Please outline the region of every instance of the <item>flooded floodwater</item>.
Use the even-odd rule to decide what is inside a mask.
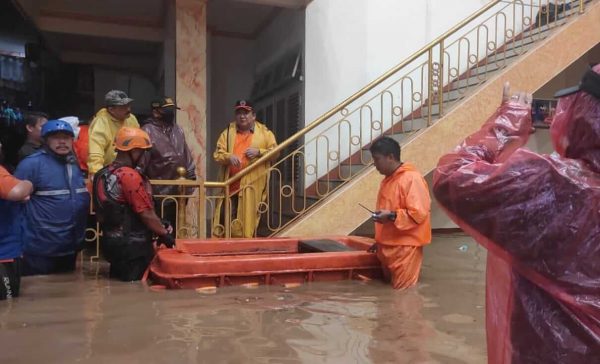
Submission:
[[[23,278],[21,298],[0,302],[0,363],[310,363],[486,363],[484,296],[485,251],[464,234],[436,235],[432,244],[425,248],[425,257],[420,283],[409,290],[395,291],[382,282],[364,282],[348,281],[310,284],[292,288],[265,286],[254,288],[231,287],[221,288],[214,294],[202,294],[192,290],[154,290],[140,283],[124,283],[108,280],[106,264],[87,264],[75,274]]]

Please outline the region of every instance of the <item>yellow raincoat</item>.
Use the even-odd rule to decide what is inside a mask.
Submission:
[[[274,134],[262,123],[255,121],[252,139],[250,146],[259,149],[260,155],[254,159],[250,160],[248,168],[254,168],[254,170],[240,179],[240,190],[238,200],[237,216],[232,217],[231,232],[231,237],[253,237],[259,222],[260,214],[258,210],[259,204],[266,199],[268,172],[271,163],[267,162],[257,167],[252,164],[263,155],[277,146]],[[229,158],[233,153],[236,136],[236,125],[233,121],[221,134],[218,140],[216,150],[213,155],[214,160],[221,165],[218,176],[218,181],[224,181],[229,178]],[[213,220],[213,236],[220,237],[224,236],[223,230],[215,227],[224,225],[224,221],[220,221],[223,198],[219,198],[216,202]]]
[[[102,108],[96,114],[89,127],[89,151],[87,163],[89,173],[93,174],[105,166],[111,163],[116,157],[116,152],[114,148],[114,139],[118,130],[124,126],[139,128],[139,124],[135,116],[132,114],[123,121],[117,120],[110,114],[106,108]]]

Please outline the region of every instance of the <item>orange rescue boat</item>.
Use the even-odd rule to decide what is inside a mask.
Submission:
[[[354,279],[363,280],[380,279],[382,275],[381,266],[375,254],[366,252],[374,241],[368,238],[353,236],[335,236],[333,237],[308,238],[220,239],[183,239],[177,241],[177,249],[159,249],[150,266],[149,277],[156,284],[163,285],[169,288],[194,288],[219,287],[233,285],[245,285],[249,286],[274,284],[288,286],[309,282],[345,280]]]

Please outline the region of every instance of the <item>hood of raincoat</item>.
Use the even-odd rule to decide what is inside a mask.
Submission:
[[[573,94],[560,98],[557,106],[556,113],[551,126],[550,132],[554,148],[561,156],[573,159],[579,159],[585,162],[596,172],[600,172],[600,100],[592,95],[584,91],[580,91]],[[593,67],[593,71],[600,74],[600,64]]]

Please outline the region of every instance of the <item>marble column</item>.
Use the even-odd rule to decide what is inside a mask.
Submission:
[[[177,116],[177,122],[184,130],[187,142],[193,154],[196,164],[196,172],[199,177],[206,178],[206,160],[207,156],[206,131],[207,84],[206,79],[207,51],[206,53],[207,37],[206,14],[207,0],[175,0],[175,32],[176,102],[181,109]]]
[[[164,29],[163,52],[160,72],[162,72],[163,88],[163,94],[167,96],[176,97],[176,68],[175,63],[176,59],[175,55],[176,50],[175,37],[175,5],[174,1],[166,1],[164,9]]]

